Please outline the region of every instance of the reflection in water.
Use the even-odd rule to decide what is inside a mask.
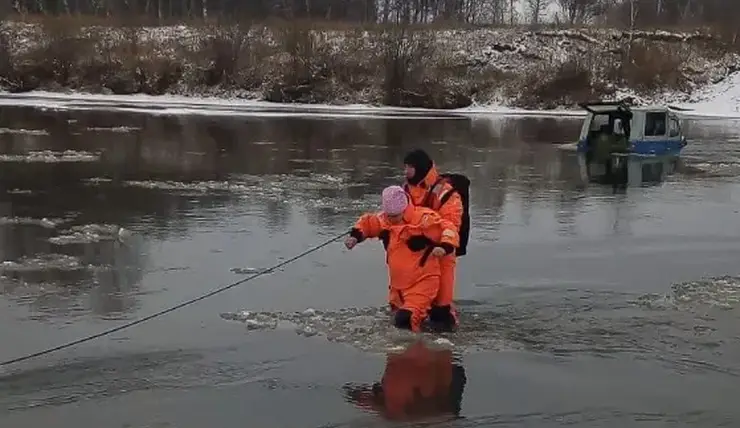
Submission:
[[[594,161],[588,162],[585,154],[578,154],[579,167],[582,176],[590,182],[612,185],[614,189],[621,188],[660,184],[669,176],[675,173],[680,158],[676,156],[657,156],[653,157],[647,156],[616,154],[604,162]]]
[[[387,355],[385,370],[380,381],[370,386],[349,384],[343,388],[346,399],[353,404],[363,409],[372,411],[387,419],[397,421],[416,421],[444,417],[459,417],[461,408],[464,390],[467,380],[464,368],[449,349],[430,349],[422,340],[414,343],[402,352],[391,353]]]
[[[43,164],[6,162],[0,178],[9,188],[46,193],[45,208],[55,213],[73,211],[92,212],[79,206],[98,201],[95,216],[125,227],[140,223],[142,217],[153,226],[149,232],[162,236],[186,234],[188,221],[182,216],[197,206],[215,208],[236,203],[259,203],[267,230],[277,231],[284,227],[297,209],[322,230],[346,226],[346,214],[354,215],[373,205],[379,189],[400,180],[403,152],[415,147],[427,148],[443,170],[466,173],[471,179],[473,222],[483,238],[492,238],[502,217],[508,193],[518,193],[528,207],[574,175],[571,168],[560,164],[576,162],[548,145],[539,144],[545,136],[562,141],[578,130],[578,122],[541,118],[486,120],[456,118],[428,121],[407,119],[385,120],[325,120],[294,118],[256,118],[244,121],[225,118],[133,115],[101,112],[43,114],[30,109],[11,109],[0,112],[0,122],[19,129],[50,129],[49,135],[0,134],[0,151],[19,157],[31,150],[64,149],[101,154],[99,162]],[[241,178],[258,186],[236,195],[240,187],[232,185]],[[66,189],[49,194],[49,182]],[[179,187],[179,198],[166,191]],[[107,210],[127,215],[112,217]],[[105,132],[106,128],[131,132]],[[159,192],[142,192],[146,186]],[[197,202],[183,196],[198,196]]]

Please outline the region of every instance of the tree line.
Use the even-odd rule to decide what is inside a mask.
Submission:
[[[443,23],[451,25],[501,25],[553,23],[567,25],[605,25],[634,27],[655,26],[709,26],[731,30],[735,27],[733,20],[740,15],[740,1],[736,0],[6,0],[3,15],[89,15],[109,18],[126,16],[158,22],[166,22],[187,20],[218,19],[263,21],[271,18],[288,19],[302,19],[356,23],[394,23],[417,24]]]

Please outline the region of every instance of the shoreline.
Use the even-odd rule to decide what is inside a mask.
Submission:
[[[485,115],[525,115],[583,117],[585,112],[574,109],[533,110],[513,108],[501,105],[473,106],[454,109],[436,109],[416,107],[400,107],[364,104],[279,103],[257,99],[233,98],[210,96],[168,95],[156,95],[138,94],[124,95],[102,94],[73,91],[58,92],[52,91],[32,91],[23,93],[14,93],[0,92],[0,106],[22,106],[70,109],[81,108],[91,108],[119,110],[157,114],[191,114],[235,116],[280,113],[305,115],[362,116],[390,115],[396,117],[420,116],[429,117],[447,117]]]
[[[206,115],[227,117],[232,116],[269,116],[282,117],[289,116],[395,118],[413,118],[424,119],[493,116],[541,117],[571,119],[585,116],[585,111],[578,108],[536,109],[526,109],[511,107],[500,104],[480,105],[451,109],[434,109],[430,108],[381,106],[366,104],[279,103],[257,99],[233,98],[211,96],[130,94],[126,95],[105,94],[77,91],[32,91],[20,93],[0,92],[0,107],[33,107],[60,110],[104,110],[159,115]],[[711,100],[705,101],[663,104],[689,110],[675,112],[678,116],[687,119],[723,120],[740,120],[740,112],[711,107],[716,103]],[[726,92],[735,91],[740,98],[740,86],[730,85]],[[740,72],[734,79],[740,81]]]

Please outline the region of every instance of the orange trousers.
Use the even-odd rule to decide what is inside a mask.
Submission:
[[[429,276],[407,288],[401,290],[391,287],[389,293],[389,303],[393,312],[404,309],[411,312],[411,329],[415,332],[420,332],[423,321],[427,318],[428,312],[431,308],[432,304],[437,296],[440,288],[440,276]]]
[[[457,262],[457,257],[453,254],[445,256],[440,260],[440,265],[441,273],[439,290],[433,305],[440,306],[450,305],[452,307],[454,297],[455,281],[456,277],[455,273]]]

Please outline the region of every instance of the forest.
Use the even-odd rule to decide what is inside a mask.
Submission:
[[[451,108],[490,103],[547,108],[571,105],[586,98],[607,97],[626,91],[646,97],[671,91],[678,96],[688,96],[694,88],[722,80],[740,68],[738,30],[732,18],[740,15],[740,2],[733,0],[10,0],[0,12],[0,89],[17,92],[45,89],[127,94],[135,93],[235,97],[299,103],[359,103],[438,108]]]
[[[730,29],[735,26],[732,19],[740,14],[740,2],[729,0],[11,0],[5,4],[11,7],[3,12],[17,16],[40,15],[87,15],[107,18],[126,15],[158,21],[189,20],[215,18],[262,20],[273,18],[293,19],[298,18],[326,21],[361,23],[431,23],[443,21],[452,24],[494,25],[530,23],[535,24],[541,23],[547,10],[555,9],[557,23],[570,24],[661,26],[711,26]]]

